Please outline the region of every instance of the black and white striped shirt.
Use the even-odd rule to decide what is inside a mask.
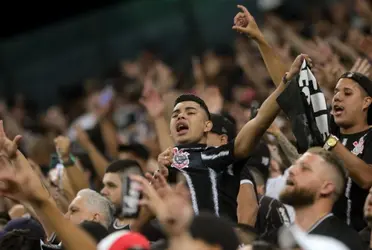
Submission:
[[[193,209],[196,215],[203,211],[214,212],[218,217],[220,214],[220,205],[217,179],[219,174],[230,165],[234,162],[234,141],[232,141],[227,144],[219,147],[209,147],[204,144],[191,144],[178,146],[173,149],[174,156],[170,171],[171,172],[178,171],[182,173],[190,191]]]

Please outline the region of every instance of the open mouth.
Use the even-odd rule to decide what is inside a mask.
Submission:
[[[187,133],[189,129],[189,127],[187,123],[182,121],[181,121],[177,123],[176,126],[176,131],[178,135],[183,135]]]
[[[339,105],[334,105],[333,108],[333,114],[334,116],[338,116],[341,115],[344,110],[344,107]]]
[[[288,179],[287,178],[286,185],[289,186],[294,186],[294,182],[292,180]]]

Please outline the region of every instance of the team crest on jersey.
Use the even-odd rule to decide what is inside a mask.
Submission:
[[[190,161],[189,158],[189,153],[184,151],[183,150],[183,149],[174,148],[173,151],[174,156],[173,159],[172,167],[179,169],[181,169],[188,168],[189,166]]]
[[[359,155],[363,153],[364,149],[364,142],[365,142],[364,138],[365,136],[362,137],[358,140],[360,141],[357,141],[353,142],[354,149],[352,151],[353,154],[358,156]]]

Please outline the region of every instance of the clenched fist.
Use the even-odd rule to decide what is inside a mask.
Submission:
[[[57,153],[62,160],[64,162],[69,160],[71,146],[71,142],[69,138],[67,137],[62,136],[58,136],[54,141]]]
[[[168,167],[170,167],[171,166],[173,162],[173,158],[174,154],[173,153],[173,149],[170,147],[158,156],[158,161],[161,175],[168,176]]]

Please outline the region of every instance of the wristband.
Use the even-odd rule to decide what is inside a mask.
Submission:
[[[74,166],[76,161],[75,157],[71,154],[70,153],[69,158],[68,160],[64,162],[61,160],[62,163],[65,168],[69,167]]]

